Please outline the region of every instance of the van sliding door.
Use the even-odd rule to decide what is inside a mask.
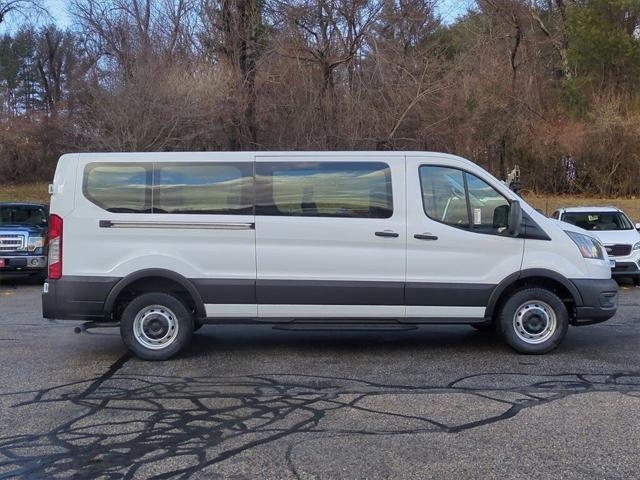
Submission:
[[[387,155],[373,154],[367,157],[293,154],[280,156],[261,155],[256,158],[256,221],[257,295],[259,317],[271,320],[299,318],[375,318],[404,316],[404,301],[406,222],[404,180],[404,155],[392,154]]]

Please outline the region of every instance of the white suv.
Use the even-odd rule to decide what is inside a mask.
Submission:
[[[640,285],[640,234],[638,230],[640,224],[634,225],[626,214],[616,207],[575,207],[559,209],[554,212],[553,218],[572,224],[594,233],[604,244],[609,257],[616,261],[612,269],[612,276],[617,277],[631,277],[636,285]]]

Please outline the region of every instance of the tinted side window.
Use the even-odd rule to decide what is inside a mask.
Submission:
[[[375,218],[389,218],[393,212],[391,172],[387,164],[379,162],[275,162],[267,163],[257,162],[256,167],[256,214],[263,215],[328,217]]]
[[[429,217],[446,224],[461,227],[469,227],[469,215],[466,202],[464,177],[462,171],[446,167],[432,166],[421,166],[419,171],[422,191],[424,210]]]
[[[449,225],[483,233],[502,233],[508,228],[510,205],[507,199],[490,185],[474,175],[451,167],[431,166],[421,166],[419,170],[425,212],[430,218]]]
[[[508,227],[508,223],[510,206],[506,198],[484,181],[474,175],[469,173],[465,173],[467,181],[468,193],[471,214],[472,228],[487,232],[499,231]]]
[[[151,213],[151,182],[152,168],[151,164],[115,163],[92,163],[87,165],[84,172],[83,193],[91,202],[110,212],[117,213]]]
[[[253,163],[246,163],[156,163],[154,167],[153,194],[153,213],[186,214],[253,214]]]

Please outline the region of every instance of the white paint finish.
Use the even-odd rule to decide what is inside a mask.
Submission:
[[[446,156],[416,154],[407,156],[407,168],[406,172],[408,221],[407,240],[407,282],[414,282],[499,284],[504,278],[520,269],[524,247],[524,240],[511,237],[477,233],[443,224],[429,218],[424,211],[419,173],[419,167],[423,165],[447,166],[465,170],[475,175],[489,184],[510,200],[516,197],[503,184],[479,167],[468,162]],[[414,238],[414,234],[428,233],[437,236],[438,240],[422,240]]]
[[[349,305],[259,305],[217,304],[205,304],[207,318],[231,318],[235,317],[252,318],[258,315],[263,318],[274,317],[307,318],[400,318],[404,316],[404,308],[397,306],[371,306]],[[406,318],[484,318],[485,307],[420,306],[406,306]]]
[[[382,281],[405,282],[406,217],[404,183],[404,159],[402,155],[393,154],[373,159],[365,155],[356,158],[330,154],[313,156],[314,161],[356,161],[369,162],[373,160],[389,164],[391,171],[394,208],[392,217],[387,219],[355,218],[334,218],[283,216],[256,216],[257,268],[257,280],[292,279],[324,281]],[[289,307],[278,313],[276,306],[271,305],[259,308],[259,315],[288,316]],[[258,156],[256,161],[291,161],[297,159],[288,157]],[[398,238],[376,237],[374,232],[390,230],[399,234]],[[403,307],[396,307],[392,315],[403,315]]]
[[[111,228],[99,228],[98,220],[129,220],[137,214],[108,213],[89,202],[79,202],[71,221],[65,221],[64,230],[64,275],[99,275],[123,277],[135,271],[147,268],[162,268],[174,271],[188,278],[234,278],[255,279],[255,230],[174,229],[140,228],[133,229]],[[170,217],[176,221],[190,221],[190,215],[147,214],[149,221],[163,221]],[[202,215],[201,220],[208,222],[230,221],[230,216],[214,215]],[[232,216],[238,222],[253,222],[253,216]],[[68,255],[70,251],[84,252],[84,254]]]
[[[443,306],[406,306],[406,317],[409,318],[415,317],[428,318],[483,318],[485,313],[486,307],[465,307]]]
[[[551,270],[569,279],[605,279],[611,277],[611,270],[608,257],[605,251],[605,258],[601,260],[583,258],[578,248],[565,231],[571,231],[583,234],[589,234],[589,232],[570,224],[545,217],[523,201],[523,208],[531,217],[534,221],[540,225],[551,239],[551,241],[525,240],[525,253],[521,269],[530,269],[535,268]]]
[[[250,152],[216,153],[144,153],[74,154],[61,157],[54,177],[55,193],[51,199],[51,212],[62,216],[64,223],[64,275],[123,276],[142,269],[165,268],[191,278],[256,279],[258,267],[261,279],[279,279],[436,282],[441,283],[497,283],[521,268],[540,268],[556,272],[567,278],[610,278],[609,261],[585,260],[564,230],[576,228],[547,218],[522,201],[523,209],[551,236],[551,241],[523,240],[467,232],[429,220],[423,212],[418,171],[419,164],[450,165],[465,169],[488,182],[508,198],[518,198],[496,179],[475,164],[451,155],[411,152],[405,161],[405,153],[375,152],[278,152],[257,155],[264,161],[332,160],[337,161],[385,161],[391,164],[394,196],[394,216],[389,219],[365,219],[204,215],[161,215],[112,214],[87,201],[82,194],[82,178],[85,164],[92,162],[253,161],[256,154]],[[484,315],[484,307],[409,307],[399,306],[264,305],[207,305],[207,312],[217,317],[328,317],[401,318],[405,316],[468,318]],[[195,224],[194,228],[98,228],[98,220],[137,221],[141,218],[154,222],[174,221]],[[197,223],[223,223],[230,222],[256,222],[257,230],[198,229]],[[389,229],[401,234],[398,238],[375,237],[374,232]],[[438,241],[416,240],[412,235],[427,232],[437,235]],[[256,264],[256,231],[259,244]]]
[[[208,154],[111,154],[81,155],[77,170],[76,207],[72,215],[64,219],[64,274],[122,277],[139,270],[151,268],[167,269],[189,278],[210,278],[255,279],[255,231],[251,229],[211,229],[208,225],[230,223],[246,224],[254,222],[254,215],[210,215],[109,213],[86,199],[81,191],[85,166],[92,162],[158,162],[230,160],[224,155]],[[99,220],[108,220],[112,222],[150,222],[149,228],[99,228]],[[158,228],[154,226],[164,223],[189,224],[191,228]],[[236,161],[253,161],[252,153],[234,157]],[[202,229],[196,228],[199,221],[203,224]]]
[[[206,314],[208,318],[232,318],[236,317],[245,318],[253,318],[257,317],[258,313],[256,304],[205,304]]]
[[[59,158],[52,185],[55,193],[50,196],[50,212],[61,216],[63,219],[73,211],[76,185],[76,177],[75,173],[77,168],[78,158],[78,154],[67,154]]]
[[[379,306],[357,305],[261,305],[258,305],[258,313],[260,318],[278,317],[297,318],[402,318],[404,315],[404,306]]]

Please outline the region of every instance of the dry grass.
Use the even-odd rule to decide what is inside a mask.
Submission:
[[[535,207],[550,215],[556,209],[560,207],[598,205],[613,205],[622,209],[630,216],[632,220],[640,222],[640,199],[632,198],[602,198],[583,196],[559,196],[528,193],[524,195],[525,200]],[[0,201],[33,201],[45,203],[48,202],[47,183],[30,183],[19,185],[8,185],[0,186]]]
[[[49,199],[48,188],[48,183],[27,183],[29,184],[12,185],[14,184],[4,185],[0,185],[0,201],[27,201],[43,203],[48,203]]]

